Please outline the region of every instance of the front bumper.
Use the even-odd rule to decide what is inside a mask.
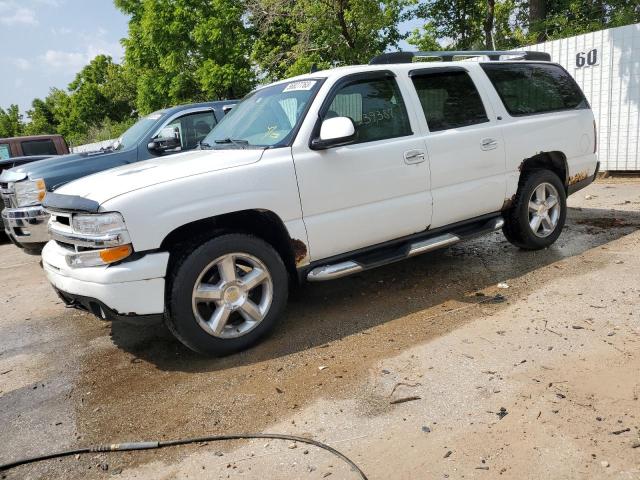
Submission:
[[[17,208],[5,208],[1,214],[5,231],[14,243],[23,248],[32,249],[38,246],[44,245],[49,239],[48,230],[48,225],[49,215],[45,211],[41,205]]]
[[[161,315],[164,311],[164,296],[165,278],[169,256],[168,252],[149,253],[138,259],[105,266],[77,268],[71,268],[66,261],[66,256],[71,252],[53,241],[49,241],[42,252],[42,264],[48,279],[63,300],[69,305],[85,309],[104,319],[113,319],[125,317],[150,316]]]

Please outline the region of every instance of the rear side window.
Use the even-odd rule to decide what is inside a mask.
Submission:
[[[50,138],[45,140],[37,140],[25,141],[21,142],[22,149],[25,156],[38,155],[56,155],[57,153],[56,148],[54,142]]]
[[[10,144],[0,144],[0,160],[3,160],[11,158]]]
[[[357,80],[340,87],[322,120],[337,117],[349,117],[355,124],[357,136],[357,143],[367,142],[404,136],[412,134],[409,120],[402,96],[394,78],[377,78],[375,79]]]
[[[432,132],[468,126],[489,121],[480,96],[472,80],[465,71],[451,71],[445,72],[418,74],[412,74],[412,80],[426,117],[429,129]]]
[[[590,108],[583,94],[571,76],[559,66],[551,64],[493,64],[483,63],[482,67],[493,84],[508,112],[513,116],[518,116],[564,110]]]

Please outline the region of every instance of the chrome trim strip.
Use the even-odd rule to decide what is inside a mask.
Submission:
[[[72,244],[77,247],[85,247],[98,249],[102,248],[119,246],[131,243],[128,232],[124,231],[97,236],[85,235],[56,229],[55,224],[49,223],[49,233],[52,239],[64,243]]]
[[[411,244],[409,252],[407,256],[410,257],[414,256],[457,243],[461,240],[458,236],[451,234],[446,234],[435,237]]]
[[[320,266],[315,268],[308,273],[307,280],[314,282],[331,280],[347,276],[364,270],[362,266],[353,261],[346,261],[337,264]]]
[[[503,227],[505,222],[503,217],[501,217],[491,220],[490,224],[489,224],[491,228],[495,230],[499,229]]]

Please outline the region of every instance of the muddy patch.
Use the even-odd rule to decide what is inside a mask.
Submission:
[[[636,223],[632,222],[622,218],[606,217],[595,217],[593,218],[585,218],[576,220],[575,223],[581,225],[585,225],[595,227],[601,229],[620,228],[631,227],[635,227],[640,226]]]

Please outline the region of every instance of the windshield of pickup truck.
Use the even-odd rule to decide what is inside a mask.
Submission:
[[[209,134],[201,143],[201,148],[208,149],[232,148],[273,147],[287,146],[291,141],[303,117],[307,107],[314,97],[322,80],[310,79],[277,84],[260,89],[252,93],[230,111],[227,115]]]
[[[139,143],[140,139],[157,121],[162,116],[162,112],[156,112],[139,119],[136,123],[123,133],[112,145],[111,150],[125,150],[134,147]]]

